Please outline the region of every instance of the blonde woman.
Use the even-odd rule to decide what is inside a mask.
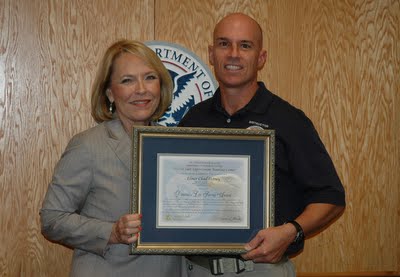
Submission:
[[[56,167],[40,212],[43,235],[49,239],[74,249],[70,276],[180,276],[182,256],[129,255],[129,243],[136,241],[141,228],[141,218],[139,214],[129,214],[130,176],[130,150],[131,146],[130,135],[133,126],[150,125],[163,114],[170,104],[172,96],[172,82],[168,72],[154,52],[142,43],[136,41],[122,40],[110,46],[105,53],[100,65],[92,90],[92,117],[100,124],[73,137],[67,147]]]

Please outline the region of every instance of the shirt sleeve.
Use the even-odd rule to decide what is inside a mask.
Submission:
[[[291,136],[294,140],[290,143],[289,152],[290,157],[289,160],[291,169],[294,175],[294,179],[298,181],[303,187],[305,197],[304,202],[307,205],[311,203],[327,203],[341,206],[345,206],[345,195],[343,186],[339,178],[333,163],[325,147],[311,121],[304,115],[305,118],[303,124],[297,124],[298,128],[294,130],[299,134],[296,136]]]

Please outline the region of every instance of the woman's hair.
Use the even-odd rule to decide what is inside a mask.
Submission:
[[[156,110],[150,119],[152,121],[156,120],[162,116],[171,103],[172,99],[172,94],[173,84],[169,73],[154,51],[141,42],[123,39],[116,42],[109,47],[102,58],[91,92],[91,113],[95,121],[99,123],[113,119],[113,115],[109,111],[110,102],[106,94],[106,90],[109,88],[111,81],[111,77],[113,70],[114,61],[123,53],[130,53],[144,60],[150,67],[156,71],[159,76],[160,80],[161,100]]]

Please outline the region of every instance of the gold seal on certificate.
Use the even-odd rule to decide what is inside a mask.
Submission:
[[[142,230],[138,240],[131,248],[131,254],[238,254],[244,252],[244,244],[252,238],[259,230],[273,225],[274,217],[274,130],[215,129],[211,128],[195,128],[135,127],[133,131],[131,213],[142,213]]]

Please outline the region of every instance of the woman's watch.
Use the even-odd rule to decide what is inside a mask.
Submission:
[[[288,221],[285,223],[290,223],[295,226],[297,233],[295,238],[293,242],[291,243],[301,243],[303,242],[305,238],[303,229],[302,228],[299,223],[293,220],[292,221]]]

